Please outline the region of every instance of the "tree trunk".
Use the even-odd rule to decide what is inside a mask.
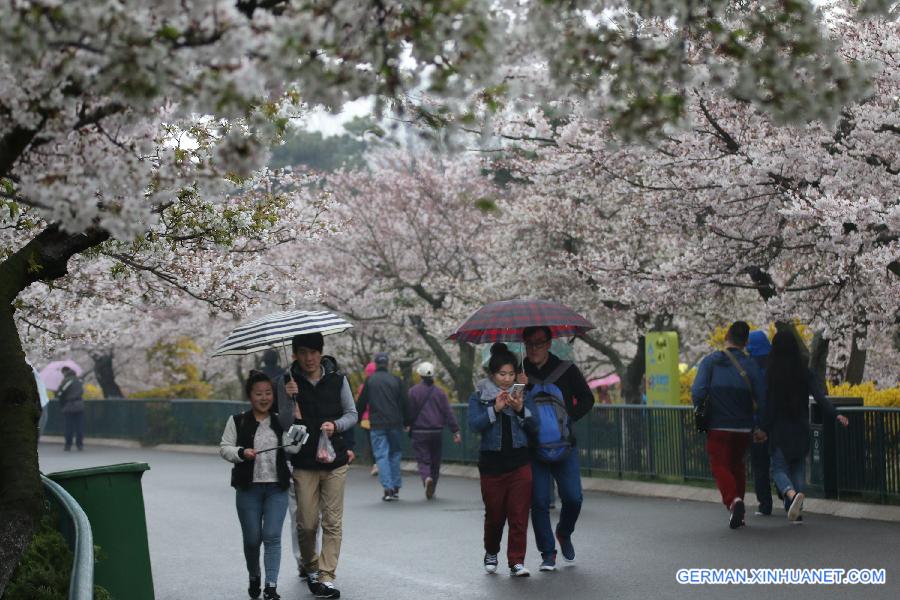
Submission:
[[[860,343],[866,339],[867,333],[867,328],[863,324],[863,329],[859,330],[855,329],[852,337],[851,350],[846,369],[845,376],[845,381],[852,384],[857,385],[863,382],[867,355],[867,351],[860,347]]]
[[[457,396],[457,401],[461,403],[467,403],[474,390],[474,371],[476,360],[476,349],[474,345],[462,342],[458,342],[460,362],[458,374],[454,379],[455,388]]]
[[[40,411],[37,391],[32,369],[27,365],[14,318],[14,302],[21,292],[37,280],[48,282],[66,276],[69,258],[107,241],[109,234],[103,230],[93,229],[80,233],[67,233],[55,225],[50,225],[17,251],[0,262],[0,438],[5,446],[0,455],[0,594],[4,590],[10,576],[32,536],[44,505],[37,452],[37,426]]]
[[[415,359],[411,357],[397,359],[397,364],[401,373],[401,379],[404,385],[408,388],[412,386],[413,380],[413,375],[412,366],[415,361]]]
[[[811,342],[808,367],[813,372],[817,382],[820,386],[824,388],[826,383],[827,360],[829,349],[829,340],[823,336],[822,331],[816,331]]]
[[[644,377],[646,368],[645,347],[645,336],[641,335],[638,339],[637,348],[634,356],[625,371],[625,375],[622,379],[622,393],[626,403],[635,404],[641,404],[644,390]]]
[[[15,324],[11,305],[5,302],[0,308],[0,390],[0,437],[3,441],[4,449],[0,454],[0,551],[0,596],[35,530],[43,509],[43,498],[39,472],[37,449],[37,426],[40,414],[40,403],[32,370],[27,364]]]
[[[105,350],[89,353],[94,365],[94,373],[105,399],[124,397],[120,387],[116,381],[114,366],[113,367],[114,350],[110,348]]]

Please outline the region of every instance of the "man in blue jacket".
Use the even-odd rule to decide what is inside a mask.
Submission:
[[[749,327],[746,322],[736,321],[728,328],[725,350],[711,353],[701,361],[691,392],[695,408],[702,400],[707,400],[707,439],[706,446],[712,472],[724,504],[731,514],[729,528],[736,529],[744,525],[746,476],[744,462],[751,440],[762,441],[766,436],[759,428],[763,420],[766,395],[765,382],[758,365],[744,350],[749,338]]]

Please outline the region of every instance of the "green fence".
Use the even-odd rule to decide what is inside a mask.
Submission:
[[[139,440],[146,445],[166,443],[207,445],[219,443],[228,416],[247,410],[249,406],[246,402],[232,401],[185,400],[137,400],[119,399],[115,400],[85,400],[84,432],[86,438],[115,438]],[[51,401],[48,406],[48,421],[43,433],[49,435],[63,435],[64,423],[57,401]]]
[[[575,425],[581,467],[585,475],[651,479],[672,482],[713,482],[705,450],[705,436],[695,431],[691,407],[651,407],[631,405],[599,405]],[[827,426],[811,434],[822,437],[811,440],[814,449],[808,459],[809,492],[813,495],[888,503],[900,503],[900,408],[839,408],[852,421],[848,429]],[[148,445],[163,443],[196,444],[217,444],[228,416],[246,410],[247,403],[234,401],[162,400],[101,400],[86,402],[85,436],[136,439]],[[461,426],[462,444],[453,444],[449,432],[445,432],[444,456],[447,461],[471,464],[477,463],[479,435],[467,429],[467,405],[453,405],[453,411]],[[56,402],[50,402],[46,434],[61,435],[63,426]],[[413,458],[408,442],[403,452],[406,458]],[[368,438],[357,434],[358,445]],[[818,450],[820,442],[824,444],[824,453]],[[748,463],[748,481],[753,480]]]

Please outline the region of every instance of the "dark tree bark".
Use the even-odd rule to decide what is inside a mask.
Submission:
[[[643,396],[644,378],[646,367],[646,359],[645,355],[646,341],[645,336],[641,335],[638,339],[637,347],[634,355],[631,361],[626,368],[624,377],[620,376],[622,380],[622,394],[626,403],[633,404],[640,404]]]
[[[809,368],[814,374],[817,382],[821,387],[825,387],[826,382],[827,360],[829,349],[829,340],[823,336],[821,331],[816,331],[810,346]]]
[[[106,241],[109,237],[107,232],[95,229],[79,234],[66,233],[55,225],[51,225],[37,235],[23,247],[0,262],[0,438],[4,443],[4,451],[0,453],[0,567],[0,595],[4,589],[13,570],[31,538],[43,509],[43,497],[39,474],[37,450],[37,424],[40,412],[39,400],[32,370],[27,364],[14,318],[15,302],[18,295],[35,281],[52,281],[66,275],[68,262],[71,257]]]
[[[105,399],[118,398],[124,397],[121,389],[117,382],[113,364],[114,356],[114,350],[111,348],[90,352],[89,354],[93,362],[93,371]]]
[[[412,366],[416,359],[412,357],[405,357],[399,359],[396,361],[401,373],[401,379],[406,387],[407,389],[413,385],[413,371]]]
[[[4,442],[4,450],[0,455],[0,552],[0,596],[22,553],[30,540],[40,516],[43,503],[37,456],[37,425],[40,414],[40,404],[32,371],[27,365],[13,317],[13,308],[9,302],[4,302],[0,308],[0,390],[0,437]]]
[[[851,384],[857,385],[863,382],[867,355],[867,351],[860,347],[860,343],[866,339],[868,329],[864,327],[862,330],[854,330],[852,337],[850,356],[847,363],[845,375],[845,381]]]

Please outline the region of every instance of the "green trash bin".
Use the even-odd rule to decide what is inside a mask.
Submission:
[[[51,473],[46,476],[61,485],[79,504],[88,516],[95,544],[100,547],[99,561],[95,565],[95,583],[107,589],[115,600],[153,600],[154,596],[141,479],[144,472],[151,468],[145,463],[125,463],[119,464]]]

